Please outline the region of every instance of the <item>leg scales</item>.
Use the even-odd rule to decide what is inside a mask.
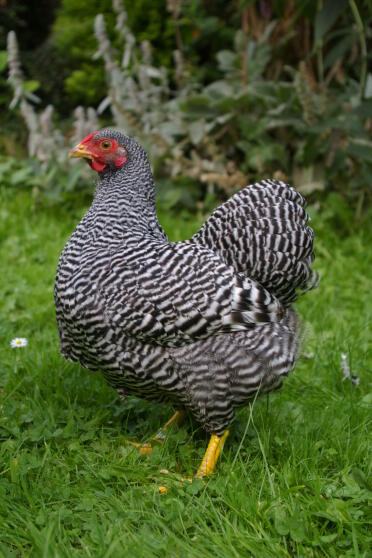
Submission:
[[[226,430],[221,437],[214,434],[211,437],[208,446],[198,470],[195,476],[197,478],[202,478],[209,475],[213,473],[217,462],[225,441],[230,431]]]

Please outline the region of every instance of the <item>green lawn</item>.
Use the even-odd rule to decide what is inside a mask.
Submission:
[[[53,302],[53,283],[58,257],[67,238],[83,211],[35,206],[29,194],[8,190],[1,195],[0,224],[1,293],[0,348],[0,556],[67,557],[183,557],[198,558],[323,556],[336,557],[372,556],[371,499],[372,258],[372,233],[363,232],[341,240],[316,213],[312,223],[316,231],[316,266],[323,276],[319,289],[303,298],[297,306],[308,325],[303,357],[281,392],[261,400],[238,414],[214,477],[206,482],[181,483],[180,475],[194,473],[205,451],[208,437],[193,423],[171,433],[163,446],[144,459],[133,448],[123,445],[122,437],[145,440],[170,416],[171,408],[132,399],[123,404],[100,377],[63,360],[59,354]],[[197,227],[197,223],[180,224],[180,219],[168,217],[163,221],[172,239],[186,237]],[[361,379],[358,387],[342,380],[341,353],[346,353],[353,373]],[[9,348],[13,337],[26,337],[29,345],[23,349]],[[169,493],[160,496],[158,485],[166,484]]]

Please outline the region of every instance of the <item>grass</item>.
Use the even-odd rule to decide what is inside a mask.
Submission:
[[[171,433],[164,444],[145,459],[121,442],[123,436],[144,441],[170,416],[171,408],[132,399],[123,404],[100,377],[63,360],[59,354],[52,293],[55,269],[62,246],[83,211],[35,206],[29,193],[2,192],[0,216],[1,298],[0,345],[0,556],[65,557],[184,557],[219,558],[249,556],[268,557],[371,557],[371,464],[372,278],[372,233],[363,231],[341,240],[320,215],[315,214],[317,266],[322,275],[321,287],[297,305],[309,325],[305,353],[282,391],[240,412],[234,424],[215,475],[206,482],[181,483],[176,473],[190,474],[197,469],[208,440],[195,423]],[[162,220],[173,238],[187,237],[197,225],[164,216]],[[341,379],[341,352],[346,352],[353,373],[360,377],[359,387]],[[23,349],[10,349],[9,342],[15,336],[28,337],[29,345]],[[166,483],[169,493],[160,496],[157,485]]]

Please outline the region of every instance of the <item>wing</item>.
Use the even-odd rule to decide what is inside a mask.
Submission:
[[[113,339],[124,335],[144,340],[148,343],[170,346],[178,346],[225,331],[250,328],[257,323],[280,321],[284,311],[278,300],[256,282],[236,273],[209,249],[195,244],[162,242],[149,238],[144,238],[128,250],[118,248],[107,257],[104,268],[97,266],[89,270],[89,283],[95,293],[96,307],[91,315],[96,316],[98,306]],[[81,277],[75,284],[78,290],[80,281],[83,286],[87,284],[86,278]],[[97,262],[102,262],[102,258],[97,258]]]
[[[308,225],[309,217],[305,210],[305,200],[295,189],[282,182],[274,180],[266,180],[247,187],[233,196],[213,212],[202,228],[192,238],[192,242],[210,248],[237,272],[243,273],[258,282],[277,297],[285,305],[291,304],[300,294],[316,287],[318,282],[318,275],[310,266],[314,259],[313,244],[314,232]]]

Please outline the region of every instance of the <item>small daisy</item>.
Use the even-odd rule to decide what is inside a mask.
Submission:
[[[10,343],[11,348],[22,348],[26,346],[28,342],[26,338],[14,338]]]

